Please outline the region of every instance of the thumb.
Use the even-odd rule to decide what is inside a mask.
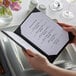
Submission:
[[[74,27],[70,27],[66,28],[68,27],[64,27],[62,28],[68,32],[71,32],[75,37],[76,35],[76,29]]]
[[[36,54],[32,51],[28,49],[27,48],[26,52],[30,57],[34,57],[35,55]]]
[[[64,27],[62,28],[68,32],[73,32],[73,28],[71,27]]]
[[[60,26],[65,27],[71,27],[71,25],[63,23],[57,22]]]

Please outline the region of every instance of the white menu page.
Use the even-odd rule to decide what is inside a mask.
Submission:
[[[47,54],[50,55],[57,55],[64,46],[69,40],[69,38],[68,33],[61,28],[58,24],[53,21],[47,16],[44,14],[40,12],[35,12],[37,13],[32,13],[27,19],[21,26],[21,34],[28,39],[43,51]]]

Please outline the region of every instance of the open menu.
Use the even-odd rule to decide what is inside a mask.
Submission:
[[[24,42],[28,42],[28,44],[29,44],[43,54],[47,56],[48,59],[52,62],[54,61],[61,51],[65,46],[68,42],[69,40],[69,36],[68,32],[67,32],[64,30],[56,23],[47,16],[35,8],[29,15],[20,25],[14,32],[6,31],[2,31],[2,32],[12,39],[14,41],[24,48],[25,49],[27,49],[25,44],[24,43]]]

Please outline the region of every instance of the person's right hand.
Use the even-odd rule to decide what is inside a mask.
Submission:
[[[62,28],[68,32],[70,32],[75,36],[73,40],[72,39],[72,43],[75,43],[76,45],[76,26],[68,25],[70,24],[60,23],[58,21],[58,23]]]

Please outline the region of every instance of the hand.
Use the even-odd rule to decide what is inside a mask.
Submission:
[[[74,26],[62,23],[58,23],[62,28],[68,32],[70,32],[75,36],[72,42],[73,43],[75,43],[76,45],[76,26]]]
[[[50,64],[47,58],[43,55],[39,53],[35,53],[30,50],[26,50],[26,52],[24,52],[25,55],[28,61],[34,69],[41,71],[45,71],[47,66],[49,65],[47,64]]]

